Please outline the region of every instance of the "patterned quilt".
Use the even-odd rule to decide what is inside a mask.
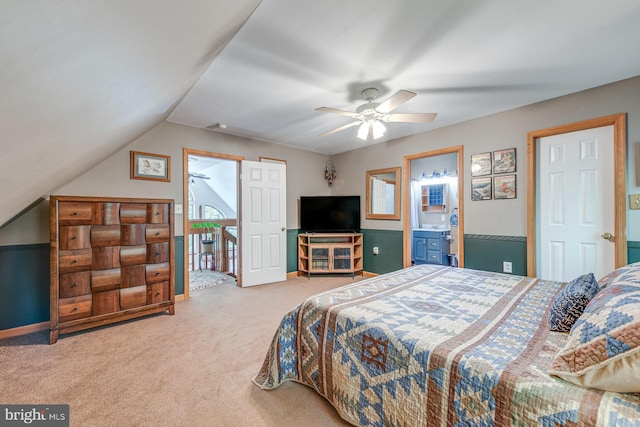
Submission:
[[[438,266],[420,265],[358,282],[310,297],[284,317],[268,351],[263,367],[253,381],[262,389],[272,389],[289,380],[306,384],[326,398],[349,423],[361,426],[640,426],[640,395],[605,392],[575,386],[546,374],[552,359],[563,346],[568,335],[549,331],[547,325],[548,308],[562,283],[510,275]]]

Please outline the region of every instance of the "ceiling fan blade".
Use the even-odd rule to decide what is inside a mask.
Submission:
[[[321,107],[316,109],[316,111],[330,113],[345,115],[351,117],[355,117],[359,114],[356,113],[342,110],[326,107]]]
[[[339,132],[341,131],[360,124],[363,122],[361,121],[355,121],[348,124],[344,125],[340,127],[326,132],[321,134],[320,136],[324,136]]]
[[[400,90],[393,95],[378,106],[376,110],[381,113],[388,113],[392,111],[404,103],[416,96],[416,93],[404,90]]]
[[[385,121],[392,122],[409,122],[418,123],[429,122],[433,122],[437,115],[437,113],[398,113],[394,114],[389,114]]]

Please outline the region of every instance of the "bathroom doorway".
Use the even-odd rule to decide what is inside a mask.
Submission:
[[[420,153],[404,157],[403,178],[403,226],[404,232],[403,250],[404,268],[423,261],[424,256],[431,255],[430,263],[464,267],[463,186],[463,145],[443,149]],[[414,233],[418,242],[424,236],[442,236],[442,245],[433,242],[435,251],[424,251],[414,245]]]

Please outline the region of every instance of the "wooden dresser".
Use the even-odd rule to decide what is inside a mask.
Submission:
[[[143,199],[63,196],[50,196],[50,344],[56,343],[59,334],[73,332],[164,311],[174,315],[175,293],[174,264],[174,205],[171,199]]]

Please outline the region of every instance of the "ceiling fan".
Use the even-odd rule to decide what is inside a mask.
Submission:
[[[211,178],[203,174],[195,172],[192,173],[188,173],[188,176],[191,178],[207,179],[207,180]]]
[[[391,114],[392,111],[411,99],[416,96],[416,93],[404,90],[400,90],[380,104],[372,101],[380,94],[377,88],[367,88],[362,91],[362,95],[367,102],[359,106],[355,112],[346,111],[332,108],[324,107],[317,108],[316,111],[345,115],[356,119],[353,122],[321,134],[321,136],[328,135],[347,129],[354,126],[361,125],[356,136],[363,140],[367,140],[370,134],[375,139],[382,137],[386,130],[384,123],[391,122],[403,122],[420,123],[431,122],[436,118],[437,113],[401,113]]]

